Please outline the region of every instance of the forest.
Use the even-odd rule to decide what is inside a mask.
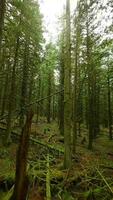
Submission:
[[[113,200],[113,0],[24,0],[0,0],[0,200]],[[45,26],[45,15],[51,22],[52,16],[49,19],[44,12],[53,13],[55,16],[55,9],[59,11],[58,2],[62,7],[60,14],[57,18],[57,30],[52,23],[54,31],[49,30],[49,24]],[[54,5],[49,11],[47,6],[43,13],[41,7],[45,3]]]

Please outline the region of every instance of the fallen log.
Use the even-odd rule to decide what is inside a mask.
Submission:
[[[60,147],[51,145],[52,144],[48,144],[35,138],[31,135],[30,138],[30,143],[42,145],[40,146],[44,146],[43,147],[56,152],[64,154],[62,153],[64,153],[64,149]],[[21,134],[21,130],[12,130],[11,134],[11,138],[14,139],[16,135],[16,139],[19,139]],[[6,131],[6,127],[4,126],[0,126],[0,130]]]
[[[42,141],[36,139],[31,136],[30,139],[30,141],[36,144],[38,144],[44,146],[44,147],[54,151],[57,151],[59,153],[64,153],[64,149],[57,147],[54,146],[50,144],[48,144]]]
[[[107,166],[103,164],[101,164],[100,167],[106,169],[113,170],[113,167],[111,166]]]

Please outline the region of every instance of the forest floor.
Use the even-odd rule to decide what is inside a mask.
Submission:
[[[81,137],[78,137],[77,147],[76,152],[76,156],[73,156],[72,168],[69,170],[63,170],[63,156],[64,158],[63,149],[63,137],[59,133],[58,126],[56,122],[52,122],[51,124],[47,124],[45,119],[41,119],[37,125],[35,122],[32,125],[32,137],[39,141],[43,141],[43,145],[37,144],[30,144],[28,159],[28,173],[30,182],[29,185],[29,189],[28,200],[45,200],[47,191],[47,182],[50,182],[51,196],[52,200],[113,200],[113,141],[109,141],[108,136],[108,129],[102,129],[100,135],[94,142],[93,147],[93,151],[87,150],[87,130],[83,126],[81,129]],[[0,200],[8,200],[9,197],[13,189],[15,173],[15,165],[17,145],[18,143],[16,140],[14,144],[13,142],[10,146],[4,147],[0,142]],[[85,135],[86,139],[84,144],[80,143]],[[45,145],[51,145],[54,149],[49,148]],[[49,160],[46,159],[49,154]],[[49,170],[47,164],[49,161]]]

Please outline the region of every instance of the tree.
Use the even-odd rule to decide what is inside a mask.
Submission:
[[[70,168],[71,166],[71,50],[70,33],[70,0],[66,0],[66,28],[65,45],[65,58],[64,75],[64,146],[65,150],[64,157],[64,168]]]
[[[62,89],[62,91],[59,95],[59,111],[58,109],[59,115],[59,126],[60,134],[63,135],[64,135],[64,90],[63,92],[64,86],[64,72],[65,60],[64,55],[65,57],[65,49],[64,44],[65,46],[64,42],[65,34],[63,29],[61,35],[61,36],[59,44],[60,48],[59,57],[59,88],[60,92]]]
[[[4,23],[4,17],[5,11],[6,1],[4,0],[0,0],[0,55],[1,53],[1,46],[2,38]]]
[[[11,200],[26,200],[27,193],[28,189],[28,179],[26,170],[27,168],[27,159],[29,143],[29,139],[31,130],[31,125],[32,121],[33,113],[31,110],[27,115],[26,123],[25,124],[22,130],[22,132],[21,136],[18,150],[17,154],[16,167],[16,171],[15,182],[14,191],[10,199]]]
[[[21,109],[20,113],[21,111],[20,118],[20,126],[22,127],[24,123],[24,116],[26,112],[26,109],[27,101],[26,101],[28,97],[27,86],[28,88],[28,68],[29,70],[28,65],[29,49],[29,45],[28,41],[30,40],[26,39],[25,44],[24,54],[23,69],[22,81],[21,92],[21,98],[20,103],[21,103],[20,107]]]
[[[109,64],[108,66],[108,70],[107,77],[108,91],[108,120],[109,134],[109,139],[112,140],[112,117],[111,104],[111,94],[110,81],[110,77]]]
[[[89,103],[88,110],[88,117],[89,135],[89,139],[88,148],[91,149],[92,149],[93,141],[96,135],[96,128],[95,130],[96,124],[96,87],[97,71],[97,67],[95,61],[95,41],[99,39],[99,37],[96,37],[95,34],[96,27],[97,26],[93,25],[92,19],[94,19],[96,12],[95,14],[95,9],[99,9],[97,5],[97,2],[93,2],[89,1],[89,2],[86,0],[85,9],[86,7],[86,50],[87,64],[88,82],[88,105]],[[97,49],[97,45],[96,43],[96,47]]]
[[[15,76],[16,68],[18,60],[18,56],[19,44],[19,36],[17,36],[15,51],[14,60],[12,71],[11,84],[9,99],[8,105],[8,109],[7,124],[7,143],[9,143],[11,134],[11,125],[12,113],[14,109],[14,105],[15,91]]]
[[[73,153],[74,155],[76,150],[77,136],[77,124],[78,118],[77,114],[78,108],[78,104],[81,102],[78,102],[79,98],[78,100],[79,94],[78,96],[79,91],[78,90],[79,86],[79,82],[78,78],[79,80],[80,70],[80,45],[81,35],[80,31],[81,27],[80,28],[81,12],[81,8],[80,1],[77,5],[76,12],[78,13],[75,15],[74,24],[74,32],[75,30],[74,37],[74,41],[75,45],[74,50],[74,89],[73,94],[74,92],[73,97]]]

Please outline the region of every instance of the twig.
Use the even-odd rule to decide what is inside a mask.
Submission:
[[[35,104],[47,99],[54,96],[55,95],[56,95],[63,92],[65,90],[63,89],[59,91],[51,94],[47,96],[33,102],[25,106],[28,107]]]
[[[31,103],[26,105],[24,108],[24,109],[33,105],[41,102],[42,101],[54,96],[55,95],[56,95],[63,92],[65,90],[63,89],[59,91],[51,94],[48,96],[42,98]],[[22,110],[21,111],[18,109],[13,112],[18,115],[17,117],[20,115]],[[5,116],[0,116],[0,121],[4,119],[5,119],[6,116],[7,118],[8,114],[3,115]]]
[[[113,196],[113,190],[112,189],[102,174],[98,169],[97,167],[96,169],[98,173],[101,177],[109,189]]]
[[[47,159],[47,168],[46,181],[46,196],[47,200],[51,200],[51,194],[50,181],[50,173],[49,160],[49,154],[48,152]]]

